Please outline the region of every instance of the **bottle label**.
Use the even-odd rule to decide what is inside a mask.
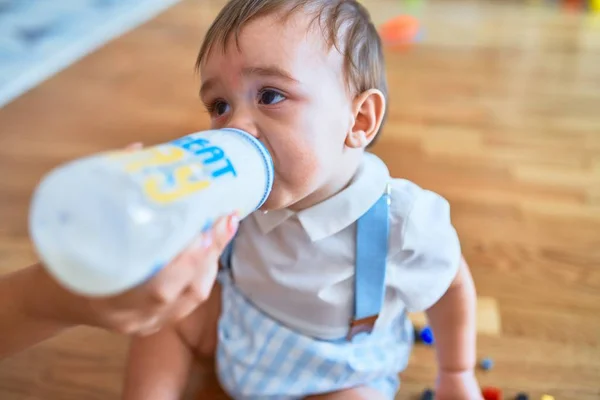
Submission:
[[[165,144],[155,146],[141,151],[110,153],[110,159],[118,161],[121,168],[139,182],[146,197],[153,202],[163,205],[174,203],[208,188],[214,180],[230,177],[237,177],[236,169],[223,149],[205,138],[190,135]]]

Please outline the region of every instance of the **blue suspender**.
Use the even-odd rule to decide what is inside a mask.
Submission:
[[[371,332],[379,315],[385,296],[385,276],[387,263],[389,228],[390,188],[388,184],[386,192],[357,222],[356,240],[355,283],[354,314],[348,334],[349,341],[357,334],[363,332]],[[220,257],[221,268],[230,269],[233,244],[233,238]]]
[[[386,192],[357,222],[356,243],[354,316],[350,324],[348,335],[349,341],[355,335],[362,332],[371,332],[378,317],[384,301],[385,293],[385,278],[388,250],[389,223],[390,188],[388,184]]]

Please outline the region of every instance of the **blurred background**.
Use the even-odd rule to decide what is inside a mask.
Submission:
[[[493,359],[493,369],[477,371],[481,385],[500,387],[508,399],[523,391],[535,400],[548,393],[557,399],[600,400],[600,0],[574,1],[429,0],[425,1],[363,0],[381,31],[385,43],[390,91],[388,123],[373,151],[387,162],[393,175],[406,178],[446,196],[480,295],[478,357]],[[32,190],[45,172],[64,161],[138,141],[153,145],[208,127],[208,118],[198,97],[198,78],[194,72],[195,58],[205,30],[225,2],[213,0],[0,0],[0,274],[36,262],[27,232],[27,213]],[[79,328],[0,363],[0,400],[119,399],[127,342],[124,338],[94,329]],[[424,388],[433,387],[435,372],[434,348],[417,344],[397,399],[417,399]],[[209,363],[197,371],[198,399],[222,399]]]

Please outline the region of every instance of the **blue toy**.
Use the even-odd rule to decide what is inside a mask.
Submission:
[[[430,327],[428,326],[427,326],[421,330],[419,336],[422,342],[426,344],[431,345],[434,343],[434,338],[433,333]]]
[[[492,359],[490,358],[484,358],[480,363],[481,368],[484,370],[489,370],[493,368],[494,363]]]
[[[434,400],[434,392],[430,389],[426,389],[422,394],[420,400]]]
[[[518,393],[515,399],[516,400],[529,400],[529,398],[527,394],[525,393]]]

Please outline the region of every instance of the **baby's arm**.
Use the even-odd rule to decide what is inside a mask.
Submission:
[[[392,205],[396,204],[395,211],[398,217],[391,221],[403,221],[399,245],[399,251],[393,255],[397,268],[390,278],[399,289],[408,310],[414,312],[425,310],[434,335],[439,368],[438,379],[436,386],[436,400],[450,399],[455,400],[478,400],[481,396],[474,374],[476,342],[476,296],[475,287],[468,267],[462,256],[462,251],[458,234],[452,223],[449,202],[442,197],[432,192],[408,185],[399,193],[398,198],[405,201],[392,201]],[[407,209],[402,207],[410,207],[406,216]]]
[[[427,314],[434,336],[439,367],[438,384],[438,399],[474,399],[474,395],[479,395],[479,389],[473,374],[476,360],[476,292],[472,277],[465,261],[461,258],[461,263],[456,276],[449,288],[436,304],[427,310]]]
[[[123,400],[180,400],[186,388],[189,373],[193,360],[192,351],[179,334],[176,327],[168,327],[153,335],[133,339],[130,350],[123,393]]]
[[[131,346],[123,394],[123,400],[160,400],[181,399],[188,388],[188,380],[196,355],[203,357],[213,357],[217,342],[217,325],[220,314],[221,291],[219,283],[215,283],[207,300],[190,315],[172,327],[165,328],[156,334],[143,338],[134,339]]]

